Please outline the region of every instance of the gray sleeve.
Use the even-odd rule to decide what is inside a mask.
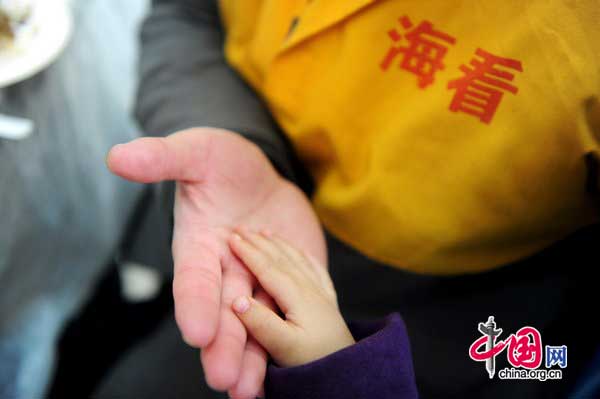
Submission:
[[[295,161],[290,145],[281,133],[264,104],[227,63],[224,56],[224,36],[216,0],[154,0],[150,14],[143,24],[141,34],[140,80],[136,108],[136,116],[147,135],[163,135],[194,126],[209,126],[223,128],[238,132],[259,146],[283,176],[295,181]]]

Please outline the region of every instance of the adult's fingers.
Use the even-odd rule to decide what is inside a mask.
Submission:
[[[185,341],[190,345],[196,347],[205,347],[214,339],[219,322],[221,302],[221,288],[222,272],[220,256],[205,240],[206,238],[193,231],[192,226],[183,221],[175,224],[172,247],[174,266],[173,295],[174,295],[176,320]]]
[[[263,396],[263,384],[266,373],[267,359],[267,353],[253,337],[249,335],[244,354],[240,377],[237,383],[228,393],[232,399],[254,399]],[[263,304],[269,308],[275,310],[276,306],[274,302],[263,289],[259,287],[255,292],[254,297],[257,301]]]
[[[242,295],[251,295],[253,278],[240,266],[224,268],[219,325],[214,341],[202,350],[201,357],[207,383],[214,389],[223,391],[232,388],[239,379],[247,337],[246,330],[243,325],[233,312],[230,305],[236,297]]]
[[[151,183],[166,180],[197,181],[201,180],[204,170],[204,162],[213,129],[205,128],[196,128],[175,133],[167,137],[149,137],[139,138],[125,144],[116,145],[109,151],[106,161],[108,168],[115,174],[129,180],[142,183]]]
[[[248,336],[247,343],[244,352],[242,364],[238,381],[228,392],[231,399],[255,399],[259,394],[266,374],[267,354],[260,344],[251,336]]]

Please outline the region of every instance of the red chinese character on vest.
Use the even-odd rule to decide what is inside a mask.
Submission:
[[[447,52],[448,44],[455,45],[456,39],[442,32],[434,30],[432,22],[424,21],[410,31],[407,31],[414,26],[407,16],[403,16],[398,20],[406,32],[404,36],[409,45],[405,46],[392,46],[379,66],[385,71],[389,68],[395,58],[399,55],[403,56],[399,66],[400,68],[412,73],[418,77],[418,86],[423,89],[434,82],[434,76],[437,71],[444,69],[443,59]],[[403,36],[395,29],[388,31],[388,35],[394,43],[400,42]]]
[[[514,74],[506,70],[507,68],[522,72],[522,66],[520,61],[496,56],[478,48],[475,53],[482,60],[474,59],[470,62],[471,67],[461,64],[460,69],[465,75],[458,79],[449,82],[448,89],[456,89],[455,94],[449,108],[454,112],[463,112],[477,117],[486,124],[490,123],[503,96],[504,91],[517,94],[518,88],[508,82],[514,81]],[[506,68],[500,70],[497,65]]]

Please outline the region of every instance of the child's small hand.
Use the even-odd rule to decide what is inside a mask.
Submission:
[[[245,264],[275,301],[285,316],[285,320],[263,304],[249,297],[239,297],[233,303],[233,309],[252,336],[267,350],[278,365],[285,367],[301,365],[321,358],[355,343],[354,339],[339,312],[336,295],[332,282],[325,267],[317,263],[279,238],[266,234],[259,234],[240,230],[230,241],[231,249]]]

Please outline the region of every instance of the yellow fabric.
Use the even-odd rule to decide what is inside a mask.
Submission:
[[[600,4],[597,0],[466,1],[366,0],[221,0],[221,13],[227,31],[226,58],[267,102],[273,114],[316,179],[317,187],[313,200],[318,216],[332,233],[370,257],[407,270],[438,275],[483,271],[532,254],[580,227],[599,220],[594,202],[585,191],[586,174],[584,155],[599,148],[590,120],[598,120],[599,107],[590,106],[600,97]],[[474,115],[449,109],[458,89],[448,88],[449,83],[466,75],[458,68],[476,58],[476,49],[521,62],[522,72],[499,66],[513,75],[517,94],[505,90],[491,120],[486,123]],[[381,65],[392,46],[409,46],[406,34],[428,20],[435,30],[456,39],[454,44],[448,44],[443,69],[436,72],[432,83],[420,88],[417,75],[399,67],[403,55],[398,55],[386,70]],[[395,43],[388,33],[392,28],[403,37]],[[405,15],[413,25],[406,29],[399,21]],[[294,18],[299,17],[295,30],[289,32]]]

